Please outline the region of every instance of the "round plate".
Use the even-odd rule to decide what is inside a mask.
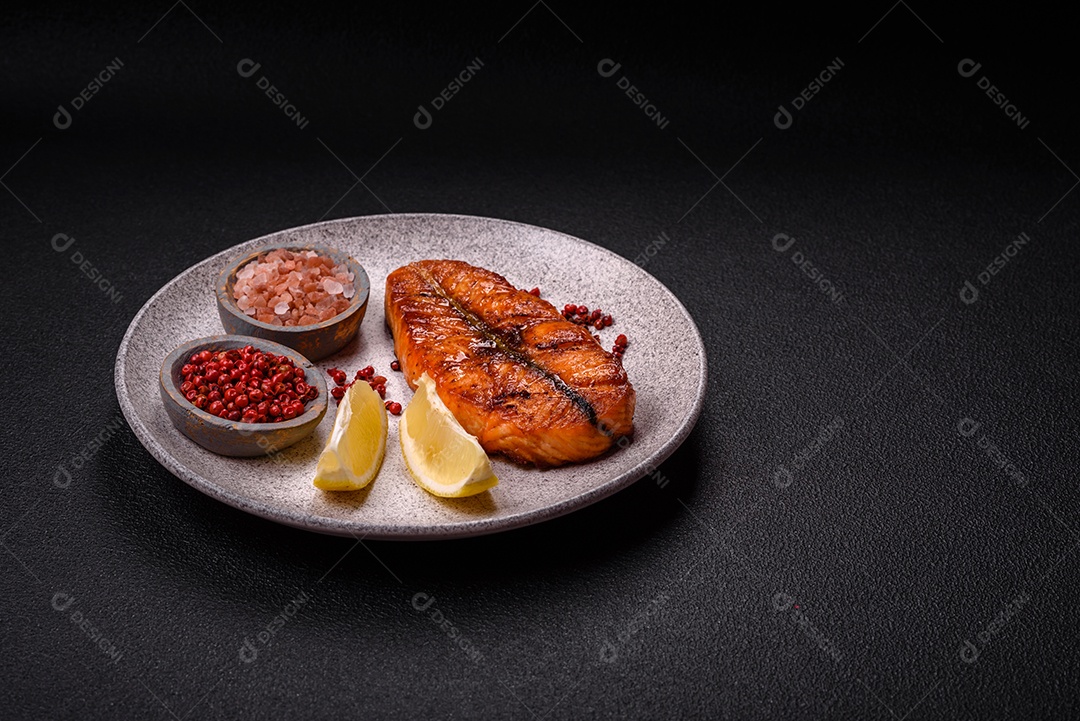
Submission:
[[[180,274],[149,299],[130,324],[118,352],[114,378],[122,412],[142,444],[168,470],[200,491],[242,510],[284,524],[323,533],[378,539],[437,539],[478,535],[524,526],[562,515],[604,498],[650,473],[684,441],[699,416],[706,387],[706,357],[700,333],[686,309],[665,286],[632,262],[592,243],[554,231],[509,221],[457,215],[403,214],[347,218],[285,230],[241,244],[203,261]],[[439,499],[414,484],[402,460],[395,416],[390,416],[386,457],[379,475],[365,490],[347,493],[322,492],[312,485],[317,461],[333,425],[334,413],[329,411],[311,437],[268,458],[226,458],[207,451],[180,434],[170,423],[156,390],[162,358],[185,340],[222,333],[213,286],[221,268],[241,253],[266,243],[326,244],[347,252],[365,268],[371,282],[372,301],[357,338],[339,352],[314,364],[323,371],[338,366],[350,374],[371,363],[387,379],[387,398],[406,404],[412,394],[401,373],[391,371],[392,339],[384,321],[383,297],[385,277],[399,266],[421,259],[457,259],[498,272],[519,288],[541,287],[542,296],[560,308],[570,301],[602,308],[616,317],[616,324],[599,332],[603,346],[610,348],[619,332],[631,339],[623,363],[637,394],[633,442],[590,462],[543,470],[516,465],[497,456],[492,458],[499,485],[483,494],[463,499]]]

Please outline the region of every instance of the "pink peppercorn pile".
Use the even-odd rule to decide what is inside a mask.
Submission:
[[[181,369],[180,391],[195,407],[227,420],[249,423],[270,423],[290,420],[305,413],[305,403],[318,397],[318,388],[307,383],[304,369],[296,367],[290,358],[267,353],[248,345],[240,349],[217,351],[205,350],[192,355]]]

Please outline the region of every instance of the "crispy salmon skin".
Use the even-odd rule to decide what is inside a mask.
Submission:
[[[603,349],[588,329],[565,320],[551,303],[516,288],[498,273],[455,260],[425,260],[406,265],[390,273],[386,281],[385,315],[404,376],[412,389],[425,371],[434,379],[439,396],[462,426],[478,439],[485,452],[502,454],[516,461],[546,467],[595,458],[633,430],[635,394],[619,359]]]

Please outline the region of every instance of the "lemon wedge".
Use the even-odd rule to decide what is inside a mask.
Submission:
[[[330,437],[318,461],[314,482],[317,488],[328,491],[354,491],[366,487],[377,475],[385,455],[387,432],[387,412],[377,392],[365,381],[353,383],[341,400]]]
[[[498,482],[488,457],[474,436],[467,433],[438,396],[434,382],[425,372],[419,379],[416,391],[403,414],[399,426],[399,434],[405,463],[415,481],[420,487],[436,496],[457,498],[478,494],[495,486]]]

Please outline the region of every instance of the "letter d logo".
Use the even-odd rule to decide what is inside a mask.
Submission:
[[[72,477],[62,463],[57,469],[55,473],[52,481],[55,486],[61,489],[67,489],[70,485],[72,481]]]
[[[784,105],[780,105],[777,112],[774,117],[774,123],[778,129],[785,130],[790,128],[793,122],[793,119],[790,113],[785,107]]]
[[[250,78],[262,65],[248,58],[240,60],[237,66],[237,71],[240,76],[244,78]]]
[[[428,110],[422,104],[418,106],[418,111],[414,116],[413,122],[418,129],[425,130],[431,126],[432,122],[432,117]]]
[[[970,305],[976,302],[979,296],[979,290],[969,281],[965,281],[965,285],[959,292],[960,298],[965,304]]]
[[[55,251],[61,253],[67,250],[76,240],[64,233],[58,233],[51,239],[51,244]]]
[[[794,238],[784,233],[777,233],[772,240],[772,245],[777,252],[784,252],[790,248],[794,244],[795,240]]]
[[[61,104],[58,108],[57,112],[54,116],[53,121],[54,125],[59,129],[63,130],[69,128],[72,122],[72,117],[67,109]]]
[[[981,63],[976,63],[973,59],[967,58],[960,61],[957,67],[958,72],[961,77],[968,78],[974,75],[981,67]]]
[[[66,611],[75,601],[74,597],[64,592],[56,592],[52,598],[51,605],[57,611]]]
[[[777,467],[777,468],[772,477],[773,484],[778,488],[785,489],[791,486],[793,481],[793,475],[785,466],[781,465]]]
[[[616,647],[609,641],[605,640],[603,643],[600,654],[600,660],[605,663],[612,663],[617,659],[618,655]]]
[[[599,76],[606,78],[610,77],[618,71],[621,67],[621,63],[615,63],[611,58],[605,58],[598,63],[597,69]]]
[[[962,661],[968,664],[974,664],[977,660],[980,654],[979,650],[973,643],[966,639],[963,646],[959,650],[959,654]]]
[[[975,421],[969,417],[965,417],[960,420],[958,424],[958,432],[965,437],[970,437],[976,433],[981,426],[981,423]]]
[[[240,661],[246,664],[250,664],[257,659],[258,651],[249,639],[245,637],[244,642],[239,650],[239,657]]]
[[[435,601],[434,597],[422,592],[413,595],[412,602],[413,607],[418,611],[422,612],[428,609]]]

